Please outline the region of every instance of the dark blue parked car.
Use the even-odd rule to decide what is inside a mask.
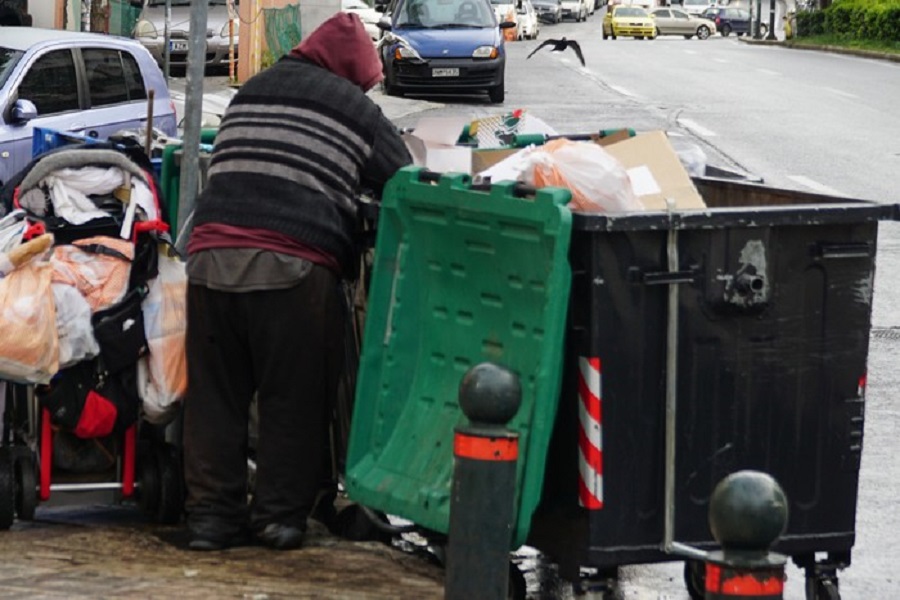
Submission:
[[[722,36],[728,36],[733,32],[738,36],[746,34],[752,34],[751,27],[751,15],[749,11],[741,8],[723,7],[709,7],[700,15],[704,18],[714,21],[718,30]],[[760,35],[767,35],[767,27],[764,23],[760,23]]]
[[[505,57],[504,41],[501,29],[515,26],[514,22],[498,23],[489,0],[394,0],[388,8],[390,26],[383,20],[379,25],[405,41],[382,44],[381,55],[385,73],[384,86],[385,93],[392,95],[407,93],[469,93],[486,91],[492,103],[502,103],[505,96]]]

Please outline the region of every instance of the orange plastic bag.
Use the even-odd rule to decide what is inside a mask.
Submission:
[[[56,311],[51,286],[52,267],[49,263],[37,260],[32,260],[15,269],[0,280],[0,378],[23,383],[48,383],[59,367],[59,341],[56,326]]]
[[[552,140],[537,148],[526,157],[526,167],[523,173],[524,181],[536,187],[553,186],[567,188],[572,192],[572,199],[569,205],[572,209],[588,212],[627,212],[644,210],[644,206],[634,193],[627,171],[619,161],[596,143],[584,141],[574,141],[561,138]]]

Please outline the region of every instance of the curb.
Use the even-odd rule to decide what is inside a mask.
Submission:
[[[804,50],[809,50],[842,54],[851,55],[900,63],[900,54],[895,54],[861,49],[849,48],[837,46],[805,44],[792,41],[743,39],[743,36],[740,41],[747,44],[756,45],[761,45],[780,46],[791,49]]]

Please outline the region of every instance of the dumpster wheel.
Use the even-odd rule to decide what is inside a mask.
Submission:
[[[806,584],[806,600],[841,600],[837,578],[836,576],[822,575],[807,577]]]
[[[691,600],[704,600],[705,596],[705,562],[697,560],[686,560],[684,564],[684,570],[683,574],[685,586]]]

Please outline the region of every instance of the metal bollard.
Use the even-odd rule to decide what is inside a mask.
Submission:
[[[709,521],[712,533],[723,549],[709,553],[706,559],[705,600],[729,600],[737,598],[752,598],[756,600],[783,600],[786,556],[770,551],[771,547],[786,529],[788,514],[788,502],[783,490],[775,480],[766,473],[746,470],[731,474],[717,485],[710,500]]]
[[[521,388],[517,375],[492,363],[482,363],[469,369],[461,381],[459,395],[460,408],[468,418],[470,424],[456,428],[454,439],[454,468],[452,484],[445,587],[445,596],[448,600],[493,599],[506,600],[509,586],[509,554],[513,522],[518,450],[518,434],[507,429],[506,425],[518,410],[521,399]]]

